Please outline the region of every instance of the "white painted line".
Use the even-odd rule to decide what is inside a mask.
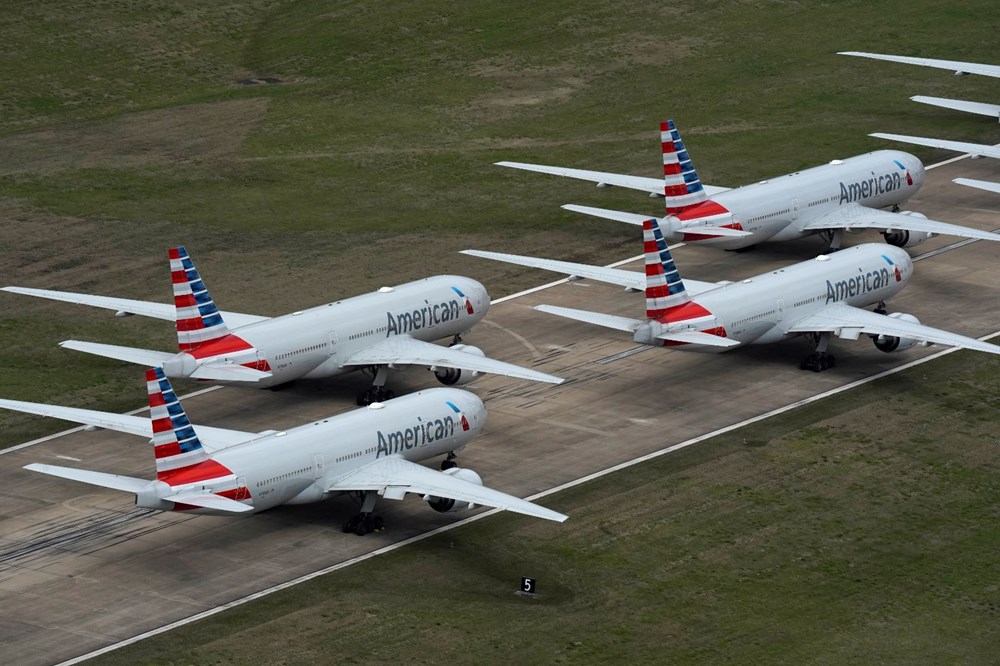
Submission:
[[[310,573],[241,598],[124,640],[61,663],[57,666],[69,666],[138,642],[142,640],[203,619],[313,579],[348,567],[499,513],[499,508],[486,511],[336,564]],[[730,425],[577,479],[525,498],[533,502],[559,492],[702,442],[715,437],[770,418],[833,395],[850,390],[871,382],[936,359],[959,350],[952,347],[882,372],[775,409],[768,412]],[[977,339],[984,341],[1000,334],[997,331]]]
[[[925,170],[928,170],[943,166],[971,157],[973,155],[966,153],[953,158],[925,167]]]

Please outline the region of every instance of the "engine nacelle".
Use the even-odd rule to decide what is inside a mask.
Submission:
[[[459,502],[452,498],[431,497],[426,498],[430,507],[436,511],[444,513],[451,512],[469,510],[476,507],[475,503],[465,502]],[[445,474],[449,475],[479,486],[483,485],[482,479],[475,471],[465,468],[454,467],[441,472]]]
[[[901,229],[887,230],[883,235],[886,242],[892,245],[903,248],[913,247],[937,235],[931,232],[924,232]],[[902,211],[896,214],[922,219],[927,219],[925,215],[912,211]]]
[[[880,335],[874,338],[874,343],[877,349],[883,352],[899,352],[904,351],[916,345],[919,341],[913,339],[890,336]],[[919,320],[915,316],[905,313],[893,313],[886,316],[893,318],[912,323],[919,324]]]
[[[475,380],[481,374],[477,371],[454,368],[440,368],[435,371],[435,377],[443,384],[447,386],[460,385],[465,385]],[[480,349],[474,346],[462,344],[456,344],[451,347],[452,350],[458,351],[480,357],[485,357],[485,353]]]

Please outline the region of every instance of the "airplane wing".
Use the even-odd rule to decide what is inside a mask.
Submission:
[[[948,70],[952,70],[957,74],[977,74],[1000,79],[1000,66],[957,61],[904,56],[879,54],[863,52],[848,51],[837,53],[843,55],[862,57],[878,60],[895,62]]]
[[[132,314],[171,321],[175,321],[175,309],[174,305],[119,298],[13,286],[0,288],[4,291],[47,299],[113,310],[126,314]],[[266,320],[268,317],[240,313],[221,311],[222,317],[233,329]]]
[[[1000,183],[964,178],[957,178],[952,181],[958,184],[993,192],[1000,194]]]
[[[855,340],[860,334],[883,335],[916,340],[921,342],[959,347],[996,354],[1000,354],[1000,346],[995,345],[921,324],[910,322],[865,310],[837,302],[826,307],[793,323],[785,331],[792,333],[821,332],[832,332],[841,337]]]
[[[847,204],[836,209],[801,227],[806,230],[845,229],[874,229],[882,231],[897,229],[925,232],[987,240],[1000,241],[1000,234],[926,219],[922,217],[864,207],[858,204]]]
[[[652,178],[585,170],[505,161],[494,163],[500,166],[584,180],[596,183],[598,187],[617,186],[646,192],[653,196],[662,197],[664,193],[664,182],[662,178]],[[703,185],[704,190],[709,197],[731,189],[717,186]]]
[[[564,209],[606,219],[623,222],[640,226],[651,216],[616,211],[600,208],[570,204],[560,206]],[[696,221],[691,221],[672,228],[676,231],[724,237],[743,237],[751,235],[751,232],[730,228],[703,224]]]
[[[475,250],[462,250],[463,254],[519,265],[551,271],[577,277],[591,279],[639,291],[645,290],[646,278],[644,273],[613,268],[596,266],[517,255]],[[715,283],[695,281],[684,278],[684,283],[687,290],[694,295],[722,286]]]
[[[82,424],[131,434],[149,439],[153,436],[150,418],[124,414],[119,414],[76,408],[4,399],[0,399],[0,408],[64,420]],[[260,436],[255,433],[196,425],[195,430],[204,447],[210,452],[250,440]]]
[[[343,362],[345,366],[396,365],[415,365],[450,368],[497,374],[523,379],[558,384],[564,382],[562,378],[486,357],[482,357],[451,348],[418,340],[405,335],[397,335],[383,340],[363,349]]]
[[[633,332],[644,322],[640,320],[607,314],[543,304],[535,306],[535,310],[608,328],[629,332]]]
[[[1000,146],[989,145],[938,139],[886,133],[873,133],[869,136],[907,143],[949,150],[1000,159]]]
[[[406,460],[400,457],[390,456],[365,465],[336,478],[326,490],[330,492],[341,491],[375,491],[389,499],[401,500],[407,492],[423,496],[443,497],[520,513],[531,516],[559,522],[566,520],[567,516],[515,497]]]
[[[910,98],[913,101],[949,109],[992,117],[993,118],[1000,118],[1000,105],[944,98],[917,95]]]

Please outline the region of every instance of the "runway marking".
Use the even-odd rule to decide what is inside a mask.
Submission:
[[[75,664],[208,617],[313,579],[354,565],[498,513],[498,509],[492,509],[421,534],[313,572],[243,597],[63,662],[59,666]],[[799,401],[706,434],[586,476],[524,499],[533,501],[629,467],[704,441],[713,437],[766,419],[807,404],[857,387],[941,357],[958,350],[953,347],[857,381]],[[493,300],[491,305],[500,303],[569,282],[569,277]],[[83,430],[82,426],[1,450],[0,455]],[[926,167],[928,170],[970,157],[966,154]],[[611,268],[643,259],[643,254],[605,266]],[[181,397],[182,399],[206,393],[224,387],[214,386]],[[1000,335],[998,331],[980,338],[981,341]],[[136,414],[149,409],[144,407],[126,413]],[[670,249],[685,245],[681,242]]]
[[[956,157],[925,167],[925,170],[928,170],[947,165],[973,156],[969,153],[965,153]]]
[[[606,431],[571,423],[546,419],[540,419],[539,422],[547,425],[594,434],[606,437],[613,437],[614,434]]]
[[[491,509],[475,515],[378,549],[232,601],[69,660],[62,662],[57,666],[69,666],[138,642],[142,640],[203,619],[274,593],[379,556],[496,514],[500,513],[500,509]],[[533,502],[548,496],[693,445],[751,424],[756,423],[820,400],[939,358],[959,350],[952,347],[868,377],[789,404],[716,430],[588,475],[525,498]],[[984,341],[1000,334],[996,332],[977,338]]]
[[[540,354],[536,346],[524,337],[517,333],[490,320],[482,319],[481,323],[501,331],[513,337],[524,345],[529,351],[532,356],[537,358]]]
[[[642,345],[593,361],[593,363],[601,365],[612,363],[612,362],[638,354],[656,348],[650,345]]]

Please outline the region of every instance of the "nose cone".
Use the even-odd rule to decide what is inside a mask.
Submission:
[[[474,313],[480,315],[485,315],[488,310],[490,303],[490,297],[485,287],[479,282],[473,279],[464,277],[459,279],[460,283],[459,287],[469,300],[473,307]]]
[[[471,429],[474,433],[478,433],[484,428],[486,420],[487,412],[483,401],[476,395],[468,391],[460,389],[448,389],[452,394],[451,401],[457,406],[468,421]]]

